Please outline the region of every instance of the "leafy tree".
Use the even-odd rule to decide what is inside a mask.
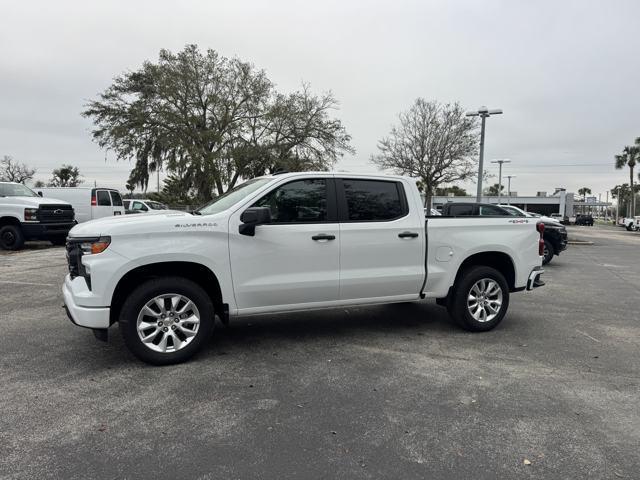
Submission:
[[[618,208],[622,216],[627,216],[630,209],[630,205],[631,191],[630,187],[628,183],[623,183],[625,184],[617,185],[612,189],[610,191],[612,198],[617,200],[619,206]],[[636,184],[634,186],[634,193],[637,201],[638,194],[640,193],[640,185]]]
[[[5,155],[0,161],[0,181],[5,181],[23,183],[33,178],[36,171],[35,169],[30,169],[26,164],[15,162],[11,156]]]
[[[46,186],[45,182],[41,180],[37,180],[34,185],[35,188],[41,188]]]
[[[435,194],[439,196],[449,196],[451,193],[454,196],[468,196],[468,192],[464,189],[454,185],[450,187],[437,187],[435,190]]]
[[[592,193],[591,189],[588,187],[583,187],[578,190],[578,194],[581,196],[583,201],[586,201],[586,195]]]
[[[82,183],[82,176],[79,171],[78,167],[74,167],[70,165],[63,164],[60,168],[53,170],[51,179],[48,185],[52,187],[75,187]]]
[[[426,208],[430,208],[431,198],[439,185],[465,180],[475,175],[475,156],[477,152],[477,124],[475,120],[466,116],[459,104],[443,104],[418,98],[409,110],[399,114],[399,126],[393,126],[389,135],[378,142],[379,153],[371,157],[371,161],[381,169],[390,169],[397,173],[419,178],[424,187]]]
[[[136,159],[130,180],[146,189],[150,173],[162,167],[169,173],[180,175],[185,186],[198,192],[198,196],[206,201],[234,186],[239,180],[282,168],[293,170],[328,169],[346,152],[354,152],[349,145],[350,138],[340,121],[329,115],[338,105],[332,94],[313,95],[306,84],[300,90],[290,94],[278,93],[264,71],[236,58],[229,59],[212,50],[201,52],[196,45],[188,45],[183,51],[176,53],[161,49],[157,64],[147,61],[137,70],[122,74],[95,100],[90,102],[82,114],[94,121],[93,138],[100,146],[114,151],[119,159]]]
[[[485,189],[485,194],[489,196],[498,196],[500,192],[504,191],[505,187],[504,185],[494,184]]]
[[[629,168],[630,178],[630,186],[629,195],[630,200],[628,210],[628,216],[634,216],[636,209],[636,201],[635,196],[631,192],[635,192],[634,183],[634,169],[636,165],[640,160],[640,137],[636,138],[634,146],[625,146],[621,154],[615,156],[615,169],[623,169],[625,166]]]

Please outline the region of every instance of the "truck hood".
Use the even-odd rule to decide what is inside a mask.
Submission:
[[[186,228],[208,228],[217,226],[216,221],[222,215],[198,216],[184,212],[175,211],[166,213],[148,214],[137,214],[110,216],[82,223],[73,227],[69,233],[69,237],[91,237],[144,234],[174,231]]]
[[[6,197],[0,197],[0,203],[7,205],[17,205],[34,208],[37,208],[42,205],[48,205],[52,204],[61,205],[70,205],[69,202],[47,197],[39,197],[17,196],[10,196]]]

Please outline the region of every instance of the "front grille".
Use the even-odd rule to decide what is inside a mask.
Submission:
[[[41,205],[38,210],[37,217],[40,222],[45,223],[66,223],[73,222],[74,218],[74,211],[71,205],[64,205],[49,204],[45,205]]]
[[[71,240],[67,240],[66,247],[66,254],[68,265],[69,272],[72,279],[80,275],[80,269],[82,265],[81,261],[82,255],[82,251],[80,247],[80,242],[75,241]]]

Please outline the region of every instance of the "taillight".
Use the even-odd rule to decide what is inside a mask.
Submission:
[[[97,204],[96,198],[97,197],[93,196],[91,198],[91,206],[96,206]]]
[[[543,256],[544,254],[544,241],[543,236],[545,228],[543,223],[537,223],[537,230],[539,233],[539,256]]]

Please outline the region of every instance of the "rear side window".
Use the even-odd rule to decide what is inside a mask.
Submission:
[[[98,190],[97,193],[97,202],[98,206],[111,206],[111,202],[109,192],[107,191],[102,190]]]
[[[361,180],[343,179],[343,183],[347,206],[347,217],[349,221],[379,221],[392,220],[403,216],[407,213],[403,193],[402,186],[397,182],[370,180]]]
[[[118,191],[110,191],[111,200],[113,206],[123,206],[122,198],[121,197]]]
[[[497,207],[489,205],[482,205],[478,208],[480,208],[480,215],[489,216],[493,215],[496,216],[503,216],[507,215],[507,213],[499,207]]]
[[[447,213],[451,216],[473,216],[473,205],[450,205]]]

